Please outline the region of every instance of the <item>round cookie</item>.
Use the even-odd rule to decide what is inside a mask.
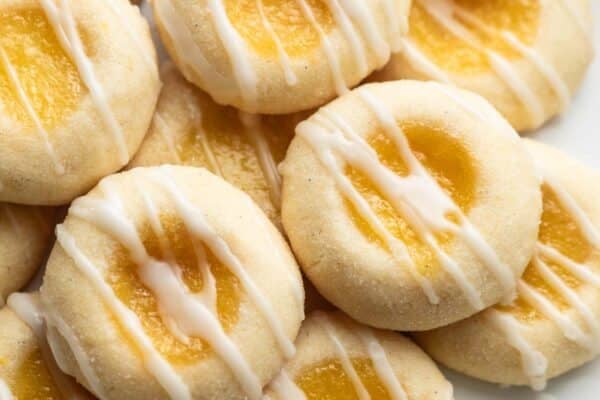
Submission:
[[[449,400],[453,398],[453,387],[444,377],[432,360],[411,341],[399,334],[391,332],[374,330],[357,323],[339,313],[315,312],[309,316],[303,325],[297,340],[297,353],[265,391],[265,400],[289,400],[293,399],[316,400],[342,400],[370,398],[380,400],[401,400],[405,399],[418,400]]]
[[[336,1],[320,0],[204,0],[193,2],[179,0],[153,1],[154,15],[166,48],[186,78],[210,94],[218,103],[232,106],[250,113],[275,114],[291,113],[318,107],[357,84],[375,70],[384,66],[393,52],[400,50],[400,40],[406,31],[410,0],[385,0],[377,2],[365,2],[361,0]]]
[[[31,279],[42,264],[53,239],[53,227],[56,216],[55,209],[4,204],[0,203],[0,306],[2,306],[8,295],[24,287]]]
[[[152,125],[139,151],[131,162],[130,167],[149,166],[164,164],[186,165],[206,168],[249,194],[276,225],[280,228],[281,180],[277,167],[284,157],[288,146],[293,136],[295,125],[308,115],[302,113],[286,116],[252,116],[229,107],[217,105],[210,97],[187,82],[171,63],[162,68],[162,77],[164,84]]]
[[[589,0],[486,0],[415,0],[412,6],[410,19],[411,33],[403,42],[404,51],[393,56],[392,60],[377,79],[392,80],[403,78],[438,81],[453,84],[480,94],[491,102],[510,122],[519,131],[533,130],[567,108],[574,93],[578,88],[593,57],[591,13]]]
[[[366,85],[334,101],[299,125],[282,166],[283,182],[282,221],[295,253],[306,274],[323,296],[355,319],[368,325],[395,330],[427,330],[465,318],[511,295],[534,250],[541,210],[541,195],[533,164],[516,133],[486,101],[471,93],[432,82],[399,81]]]
[[[42,308],[37,294],[19,294],[12,294],[8,301],[8,306],[0,310],[0,398],[4,399],[51,400],[71,399],[92,400],[92,396],[88,393],[71,378],[63,374],[52,356],[51,347],[45,338],[46,330]]]
[[[0,7],[0,161],[0,201],[22,204],[43,205],[63,205],[90,189],[102,178],[126,165],[139,146],[149,126],[160,88],[156,58],[148,27],[137,7],[124,0],[55,1],[51,0],[6,0]]]
[[[559,151],[541,143],[526,141],[527,147],[536,159],[544,177],[543,190],[544,211],[535,255],[518,285],[518,297],[513,305],[495,307],[468,319],[440,329],[416,335],[417,339],[432,356],[449,367],[483,380],[510,385],[530,385],[537,389],[543,389],[547,379],[555,377],[581,365],[598,355],[600,348],[600,173],[593,171]]]
[[[58,341],[56,354],[63,358],[66,370],[102,399],[261,399],[263,385],[269,382],[294,351],[293,343],[303,318],[304,295],[299,269],[283,237],[254,202],[244,193],[203,169],[177,166],[135,169],[103,179],[97,188],[74,202],[64,223],[57,228],[57,242],[50,257],[41,293],[48,311],[64,320],[81,343],[82,351],[76,357],[68,340]]]

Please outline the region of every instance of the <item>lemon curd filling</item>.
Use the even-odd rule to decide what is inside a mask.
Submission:
[[[412,8],[410,17],[411,31],[410,36],[425,55],[443,70],[458,74],[482,73],[490,69],[489,60],[485,52],[457,36],[439,23],[426,9],[421,2],[415,2]],[[481,21],[485,26],[494,30],[510,32],[525,45],[532,45],[537,38],[541,11],[539,0],[454,0],[456,5]],[[517,58],[521,55],[498,34],[486,32],[455,12],[454,19],[468,30],[482,48],[493,51],[510,60]]]
[[[0,47],[4,54],[0,63],[0,112],[9,115],[19,123],[27,127],[35,126],[32,117],[26,109],[22,98],[24,94],[31,107],[43,125],[47,129],[57,126],[75,110],[84,89],[76,67],[63,50],[54,32],[42,10],[36,9],[10,10],[0,11]],[[9,68],[13,69],[17,79],[9,73]],[[22,90],[21,96],[18,87]]]
[[[539,235],[539,242],[558,251],[577,263],[587,263],[594,254],[594,250],[581,231],[575,220],[562,205],[550,187],[543,185],[543,212]],[[528,284],[533,287],[546,298],[552,301],[555,306],[562,310],[570,307],[565,298],[548,284],[531,264],[526,270],[522,278]],[[522,320],[530,320],[543,318],[542,314],[523,299],[519,297],[513,306],[497,307],[501,310],[510,312]],[[580,281],[561,265],[541,256],[541,260],[545,262],[559,278],[571,288],[576,289],[581,285]]]
[[[60,400],[61,396],[43,360],[40,349],[35,349],[24,361],[18,368],[13,376],[9,377],[7,382],[13,395],[14,400]]]
[[[263,15],[270,25],[289,57],[302,57],[321,45],[318,32],[305,16],[300,6],[296,0],[262,0]],[[276,43],[272,35],[265,26],[264,20],[259,8],[259,2],[255,0],[224,0],[226,11],[230,21],[241,36],[250,46],[254,51],[263,56],[276,58],[278,54]],[[325,33],[329,32],[334,26],[334,20],[328,8],[323,0],[305,0],[316,20]]]
[[[472,159],[467,149],[454,137],[441,128],[414,122],[402,122],[401,126],[408,140],[413,153],[445,192],[449,195],[463,212],[468,212],[473,202],[475,196],[476,174]],[[402,218],[392,205],[365,175],[356,169],[348,166],[346,172],[356,190],[366,199],[375,214],[390,233],[404,243],[418,271],[425,276],[432,276],[438,268],[438,263],[433,252],[417,235],[404,218]],[[409,171],[395,144],[383,131],[377,131],[368,136],[367,142],[377,153],[381,163],[399,176],[407,176]],[[382,239],[370,227],[368,223],[348,201],[345,202],[352,220],[368,240],[381,246],[385,247]],[[439,243],[443,247],[450,243],[451,236],[439,233],[435,233]]]
[[[339,360],[330,360],[306,369],[295,379],[296,383],[301,390],[305,393],[307,400],[360,400],[353,383],[345,372]],[[353,358],[351,362],[365,388],[366,388],[372,399],[383,400],[387,400],[391,398],[378,376],[371,360],[363,358]]]
[[[176,149],[183,164],[204,167],[250,194],[254,200],[263,206],[270,203],[270,187],[261,168],[256,146],[252,141],[247,131],[239,118],[239,112],[233,108],[220,106],[207,99],[198,98],[199,106],[202,111],[201,127],[195,126],[192,122],[188,128],[188,133]],[[295,123],[292,118],[286,119],[266,116],[262,116],[258,130],[268,145],[268,149],[276,165],[283,161],[287,148],[293,137]],[[277,208],[275,206],[264,210],[272,220],[277,215]]]
[[[137,266],[133,262],[125,249],[119,249],[111,262],[107,280],[118,298],[139,317],[146,334],[151,338],[156,349],[172,364],[187,365],[198,361],[209,354],[210,347],[200,338],[190,338],[190,343],[186,344],[174,337],[161,318],[158,309],[157,299],[141,282],[136,272]],[[193,294],[203,291],[204,285],[201,268],[207,267],[199,264],[196,250],[201,243],[189,234],[184,223],[178,216],[163,213],[160,217],[170,254],[163,254],[160,242],[148,223],[140,227],[140,233],[148,254],[157,259],[167,261],[171,258],[181,272],[182,280]],[[240,303],[241,286],[237,277],[218,261],[205,246],[207,257],[207,263],[216,280],[217,296],[217,309],[220,322],[227,332],[237,322]]]

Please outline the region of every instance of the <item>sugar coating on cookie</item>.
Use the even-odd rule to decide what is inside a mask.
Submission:
[[[184,165],[205,168],[248,193],[276,225],[280,228],[281,181],[278,166],[285,156],[287,148],[293,136],[296,124],[309,115],[304,113],[282,116],[251,115],[230,107],[218,105],[207,95],[186,81],[171,63],[162,67],[162,77],[164,85],[150,130],[138,152],[128,167],[150,166],[164,164]]]
[[[323,104],[357,84],[375,69],[383,67],[388,61],[392,53],[400,50],[400,39],[406,34],[409,0],[385,0],[381,2],[312,0],[204,0],[194,3],[178,0],[153,2],[155,18],[168,51],[187,79],[202,88],[221,104],[232,105],[247,112],[273,114],[291,113],[314,108]]]
[[[311,314],[303,324],[297,342],[297,354],[287,364],[265,391],[265,399],[274,400],[366,399],[397,400],[422,399],[449,400],[453,398],[452,386],[444,377],[433,362],[414,344],[400,334],[372,329],[353,321],[340,313],[327,313],[318,311]]]
[[[183,399],[203,398],[226,399],[260,399],[262,388],[294,352],[293,342],[303,318],[304,293],[299,269],[281,234],[247,195],[204,169],[176,166],[135,169],[104,179],[95,190],[73,202],[65,223],[57,227],[57,243],[51,255],[41,292],[48,310],[63,319],[81,341],[83,351],[77,355],[67,339],[54,350],[66,360],[65,369],[84,383],[94,393],[105,393],[107,399],[142,399],[164,397]]]
[[[511,385],[530,385],[537,389],[544,389],[547,380],[579,366],[600,354],[600,290],[600,210],[598,206],[600,174],[587,168],[557,150],[541,143],[526,141],[527,147],[536,160],[543,178],[543,211],[538,239],[534,256],[518,284],[518,296],[512,305],[497,306],[471,318],[448,327],[416,335],[419,341],[431,355],[448,366],[480,379]]]
[[[23,288],[41,266],[53,240],[53,228],[56,216],[55,210],[48,208],[12,205],[12,204],[0,203],[0,306],[3,306],[8,295]]]
[[[410,34],[403,41],[404,51],[394,56],[379,79],[398,79],[403,78],[431,80],[454,84],[477,93],[488,99],[510,122],[519,131],[536,129],[552,117],[566,110],[593,57],[591,14],[589,0],[553,0],[549,1],[529,0],[508,1],[504,0],[481,1],[467,0],[414,0],[410,16]]]
[[[64,374],[60,368],[52,353],[51,340],[45,336],[51,328],[47,324],[43,307],[37,294],[26,294],[18,293],[10,296],[6,307],[0,310],[0,398],[8,400],[15,399],[42,399],[49,400],[70,399],[93,400],[92,396],[76,383],[74,379]]]
[[[357,320],[377,327],[399,330],[426,330],[459,320],[513,295],[517,280],[525,268],[534,249],[541,210],[541,195],[533,163],[513,130],[490,105],[476,95],[432,82],[401,81],[366,85],[331,103],[300,124],[282,167],[283,183],[282,221],[295,253],[308,277],[328,300]]]
[[[148,27],[138,8],[125,0],[56,1],[46,0],[9,0],[0,5],[0,131],[6,134],[0,135],[0,201],[38,205],[63,205],[93,187],[99,179],[125,166],[138,147],[149,125],[160,87],[156,58]]]

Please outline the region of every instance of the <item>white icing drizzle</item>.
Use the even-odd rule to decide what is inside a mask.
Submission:
[[[402,37],[408,33],[409,29],[409,17],[407,12],[401,17],[397,7],[397,3],[393,0],[381,0],[381,6],[383,7],[384,15],[387,19],[387,24],[389,28],[389,37],[388,39],[391,44],[391,48],[394,53],[400,52],[403,48]]]
[[[59,391],[64,398],[68,400],[89,400],[90,396],[70,377],[64,374],[58,366],[46,339],[46,334],[45,311],[39,298],[35,295],[22,293],[14,293],[9,298],[7,302],[8,306],[34,333],[37,339],[44,362]]]
[[[123,304],[114,293],[108,283],[106,283],[100,271],[80,249],[74,239],[63,226],[59,225],[56,229],[57,241],[98,293],[109,308],[116,317],[120,324],[135,341],[143,355],[145,366],[169,395],[171,399],[191,400],[191,395],[189,389],[171,365],[160,354],[154,347],[152,341],[145,333],[137,315]]]
[[[297,131],[311,146],[323,164],[328,168],[338,187],[353,204],[361,215],[389,245],[394,255],[399,255],[404,262],[408,258],[406,248],[399,245],[399,241],[386,231],[366,202],[343,173],[335,158],[334,153],[341,157],[345,162],[365,174],[369,179],[408,223],[422,241],[428,245],[435,254],[441,265],[462,289],[472,306],[477,309],[483,308],[480,295],[467,278],[458,264],[446,254],[437,242],[435,231],[449,232],[460,236],[472,250],[492,271],[507,291],[514,291],[515,283],[513,272],[499,260],[496,254],[466,217],[460,209],[429,174],[412,152],[405,136],[392,114],[373,96],[366,90],[359,90],[360,95],[374,113],[387,134],[393,141],[409,170],[410,174],[406,177],[398,176],[382,164],[374,150],[339,117],[332,116],[331,112],[323,110],[312,120],[300,124]],[[409,262],[408,269],[423,289],[431,302],[435,304],[439,300],[429,281],[415,271]],[[452,222],[447,215],[452,215],[458,217],[458,223]]]
[[[449,84],[451,83],[451,79],[446,72],[445,72],[439,67],[425,56],[425,55],[411,39],[409,38],[402,39],[403,53],[412,67],[419,71],[421,71],[427,76],[436,81]]]
[[[247,46],[244,40],[240,37],[235,29],[229,21],[225,8],[221,0],[207,0],[207,4],[216,30],[232,64],[233,73],[240,89],[242,99],[245,105],[251,109],[255,107],[257,95],[257,78],[254,70],[250,62]]]
[[[20,100],[28,115],[33,122],[39,137],[43,140],[46,151],[53,163],[55,171],[59,176],[65,173],[64,167],[58,159],[52,144],[50,143],[49,136],[32,104],[29,99],[22,84],[17,72],[11,62],[2,45],[0,43],[0,61],[6,72]]]
[[[160,134],[164,141],[173,159],[176,164],[181,164],[182,161],[173,139],[172,133],[161,114],[156,110],[154,117],[154,130]]]
[[[577,9],[572,0],[560,0],[559,2],[568,13],[581,31],[583,33],[585,40],[591,43],[592,42],[590,36],[588,25],[585,20],[585,19]]]
[[[192,119],[194,127],[196,130],[196,140],[200,145],[202,150],[213,173],[223,178],[225,177],[222,169],[209,141],[207,132],[204,130],[202,109],[194,104],[188,103],[187,107]]]
[[[10,389],[6,383],[1,377],[0,380],[0,400],[12,400],[13,398],[12,391],[11,393]],[[296,399],[292,399],[290,400],[294,400]],[[298,399],[301,400],[303,399]]]
[[[48,20],[64,50],[69,56],[76,66],[82,79],[89,91],[91,97],[106,126],[112,134],[116,143],[120,162],[124,165],[129,161],[129,152],[124,134],[120,125],[112,111],[104,90],[97,78],[94,71],[94,67],[92,63],[85,53],[85,50],[77,29],[75,20],[68,0],[59,0],[57,4],[50,0],[39,0]]]
[[[328,336],[329,340],[334,344],[335,352],[341,363],[344,371],[351,381],[358,396],[359,400],[370,400],[371,398],[368,391],[364,385],[352,363],[349,355],[344,346],[338,338],[335,332],[335,329],[328,318],[325,314],[317,314],[316,317]]]
[[[271,37],[276,47],[283,70],[286,82],[289,86],[296,86],[298,79],[291,65],[291,61],[279,37],[270,23],[264,9],[263,0],[256,0],[259,12],[263,26]]]
[[[535,288],[522,279],[518,282],[518,293],[521,298],[560,328],[566,338],[594,354],[600,353],[600,324],[592,309],[581,296],[578,289],[573,289],[547,264],[546,260],[559,265],[573,275],[586,284],[600,288],[600,275],[592,271],[590,266],[577,263],[550,246],[538,242],[535,254],[529,268],[535,268],[540,277],[569,304],[572,310],[580,316],[587,329],[579,325],[569,313],[561,310],[548,298]],[[529,378],[533,389],[540,390],[545,387],[547,362],[542,354],[533,349],[519,332],[525,328],[515,317],[507,313],[495,310],[491,310],[492,315],[501,315],[502,319],[498,320],[509,340],[510,345],[522,353],[524,371]],[[596,250],[600,249],[598,230],[570,194],[548,174],[544,173],[544,183],[550,187],[562,206],[574,220],[588,241]],[[533,369],[531,359],[534,353],[539,362]],[[544,363],[540,361],[543,357]]]
[[[358,335],[367,350],[375,368],[376,372],[393,400],[408,400],[408,397],[397,377],[388,359],[384,349],[372,330],[370,328],[360,327],[358,331]]]
[[[277,168],[277,164],[270,149],[269,144],[266,138],[261,125],[261,116],[257,115],[240,112],[239,115],[240,120],[245,127],[244,131],[251,143],[253,147],[259,162],[262,171],[269,188],[270,197],[272,203],[278,211],[281,207],[281,177]]]
[[[87,198],[82,198],[71,207],[70,213],[91,222],[117,239],[128,250],[131,257],[138,267],[137,274],[142,282],[156,297],[161,318],[175,337],[200,337],[207,341],[214,350],[229,367],[238,380],[244,391],[253,399],[260,395],[262,385],[235,344],[228,336],[220,323],[215,309],[210,309],[202,298],[191,293],[182,281],[180,275],[168,263],[154,259],[148,253],[131,219],[126,215],[118,196],[105,180],[99,185],[106,196],[103,200]]]
[[[514,316],[494,309],[489,309],[485,315],[497,326],[501,329],[509,345],[519,352],[523,369],[529,380],[530,386],[536,390],[543,390],[546,385],[546,372],[548,365],[548,361],[544,355],[532,347],[525,339],[521,333],[525,328]]]
[[[306,400],[306,396],[304,393],[289,376],[287,372],[283,369],[277,377],[271,382],[270,387],[272,391],[276,394],[283,400]],[[271,398],[269,396],[265,396],[264,400]]]

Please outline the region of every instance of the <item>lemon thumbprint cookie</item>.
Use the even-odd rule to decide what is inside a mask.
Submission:
[[[130,167],[149,166],[167,164],[185,165],[206,168],[246,192],[256,201],[275,224],[280,228],[281,180],[277,167],[284,157],[288,146],[294,134],[294,128],[306,115],[302,113],[284,116],[270,116],[250,115],[232,108],[218,105],[207,95],[187,82],[171,64],[163,68],[162,76],[164,84],[151,128],[139,151],[131,163]]]
[[[102,399],[228,399],[260,399],[263,387],[295,352],[293,343],[303,317],[304,294],[299,269],[283,237],[249,196],[203,169],[176,166],[140,168],[106,178],[90,193],[74,202],[64,223],[57,228],[57,243],[50,257],[41,291],[45,306],[68,324],[81,345],[78,353],[66,337],[55,347],[57,357],[64,358],[66,370]]]
[[[48,208],[43,208],[5,204],[0,203],[0,308],[9,294],[18,290],[25,286],[41,265],[50,247],[53,236],[53,228],[55,220],[55,210]]]
[[[587,168],[557,150],[529,140],[527,146],[538,162],[543,178],[543,215],[535,254],[518,285],[518,297],[512,305],[494,307],[471,318],[443,328],[417,335],[418,340],[433,357],[451,368],[483,380],[512,385],[530,385],[537,389],[543,389],[547,379],[560,375],[594,358],[600,351],[600,173]]]
[[[514,130],[488,103],[474,94],[432,82],[400,81],[365,85],[325,106],[307,120],[300,123],[282,166],[283,180],[282,221],[296,255],[308,277],[328,300],[360,322],[382,328],[398,330],[425,330],[455,322],[514,295],[517,280],[525,268],[534,249],[541,210],[541,195],[533,164]]]
[[[384,66],[390,58],[391,53],[400,50],[400,40],[406,31],[410,0],[386,0],[380,1],[342,0],[204,0],[193,2],[178,0],[159,0],[153,2],[155,18],[168,51],[186,78],[210,94],[218,103],[234,106],[247,112],[273,114],[291,113],[316,107],[323,104],[357,84],[376,69]]]
[[[154,49],[147,24],[136,7],[125,0],[6,0],[0,6],[0,161],[0,201],[25,204],[44,205],[64,204],[93,187],[102,176],[115,172],[128,163],[147,131],[158,95],[160,84]]]
[[[0,311],[0,399],[5,400],[93,400],[92,396],[76,383],[73,378],[64,374],[52,354],[52,335],[47,335],[54,326],[47,323],[45,314],[38,295],[17,293],[9,296],[8,305]],[[64,326],[60,320],[54,320],[64,329],[68,331],[68,327]]]
[[[410,18],[410,35],[403,42],[404,51],[394,56],[379,78],[388,79],[406,78],[450,82],[479,94],[488,99],[519,131],[536,129],[546,121],[566,109],[573,94],[580,84],[593,55],[590,5],[588,0],[413,0]]]
[[[388,400],[451,400],[453,396],[452,386],[444,377],[430,358],[411,341],[397,333],[375,330],[359,324],[338,313],[314,312],[304,322],[296,343],[297,347],[297,354],[284,368],[268,387],[266,391],[265,400],[354,400],[365,399]]]

